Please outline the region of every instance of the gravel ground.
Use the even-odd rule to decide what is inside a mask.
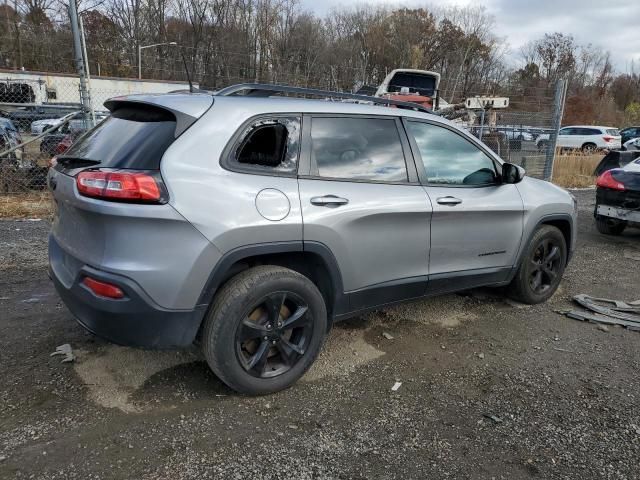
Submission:
[[[335,326],[318,362],[298,384],[284,392],[261,398],[238,397],[213,376],[197,351],[145,351],[110,345],[82,331],[59,301],[46,275],[46,221],[0,221],[0,392],[0,478],[76,479],[329,478],[490,478],[501,479],[528,478],[640,478],[640,333],[613,327],[608,331],[558,315],[555,310],[570,308],[570,296],[580,293],[630,300],[640,297],[640,230],[630,230],[620,237],[606,237],[596,233],[591,216],[594,191],[575,192],[580,201],[579,249],[556,296],[546,305],[524,306],[504,301],[494,290],[480,290],[442,297],[380,311]],[[70,343],[77,355],[76,363],[66,364],[48,354],[62,343]],[[397,391],[390,391],[396,380],[403,383]]]

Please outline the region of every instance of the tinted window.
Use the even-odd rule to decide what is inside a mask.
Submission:
[[[433,96],[436,86],[435,87],[436,80],[434,77],[416,73],[405,72],[395,73],[390,81],[386,91],[391,92],[400,92],[402,87],[408,87],[411,93],[417,92],[421,95],[429,96]]]
[[[606,133],[609,135],[615,136],[619,136],[620,135],[620,131],[617,129],[606,129]]]
[[[599,129],[591,128],[582,128],[577,130],[581,131],[578,133],[581,135],[601,135],[602,133]]]
[[[391,119],[351,118],[321,118],[312,118],[311,134],[312,154],[320,177],[382,181],[407,181],[407,172],[401,142],[395,121]]]
[[[95,162],[95,166],[106,168],[120,168],[157,170],[160,166],[160,161],[165,151],[174,140],[176,122],[173,114],[161,108],[145,106],[124,106],[113,112],[111,116],[80,137],[60,159],[80,159]]]
[[[559,130],[559,135],[572,135],[576,134],[575,131],[577,129],[569,128],[564,128]]]
[[[408,122],[409,131],[415,139],[426,171],[428,182],[432,184],[457,185],[484,185],[496,183],[496,176],[494,163],[483,151],[460,135],[442,127],[420,122]]]
[[[258,170],[285,172],[294,173],[297,169],[299,152],[300,120],[295,117],[281,117],[275,118],[261,119],[250,125],[242,134],[238,144],[234,151],[234,162],[240,165],[249,166]]]

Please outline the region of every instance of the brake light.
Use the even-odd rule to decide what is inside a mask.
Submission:
[[[77,189],[81,195],[108,200],[135,201],[157,203],[161,203],[165,200],[163,194],[163,188],[160,181],[152,173],[135,171],[119,170],[114,171],[100,170],[86,170],[79,173],[76,178]]]
[[[624,191],[626,186],[622,183],[614,179],[611,170],[609,170],[600,175],[597,180],[596,186],[602,188],[607,188],[620,191]]]
[[[124,297],[124,292],[120,288],[115,285],[97,280],[90,277],[84,277],[82,283],[89,288],[92,292],[98,296],[114,299],[120,299]]]
[[[603,139],[605,142],[609,142],[613,140],[615,138],[611,136],[603,136]]]

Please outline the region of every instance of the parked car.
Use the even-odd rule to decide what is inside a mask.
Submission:
[[[75,117],[66,124],[61,126],[43,137],[40,144],[40,152],[49,155],[53,155],[64,152],[72,144],[68,142],[75,140],[81,133],[86,131],[84,120],[81,117],[82,113],[78,113]],[[96,112],[95,117],[97,123],[103,121],[108,114]]]
[[[60,118],[49,118],[47,119],[37,120],[32,122],[30,128],[32,136],[39,135],[45,131],[60,124],[64,121]]]
[[[628,127],[621,130],[620,131],[622,145],[629,141],[633,139],[640,138],[640,126],[634,126]]]
[[[626,141],[623,145],[623,150],[634,151],[640,150],[640,137],[636,138],[629,139],[627,142]]]
[[[78,110],[82,107],[74,104],[43,104],[43,105],[19,107],[12,111],[6,113],[6,117],[13,121],[20,131],[24,131],[28,130],[34,121],[54,118],[58,118]]]
[[[534,139],[533,135],[524,127],[510,126],[498,126],[496,129],[499,131],[503,132],[510,141],[516,140],[519,141],[533,141]]]
[[[550,129],[541,128],[537,127],[526,127],[526,131],[529,132],[532,136],[534,141],[538,139],[541,135],[549,135],[550,133]]]
[[[20,133],[14,123],[10,119],[6,118],[0,117],[0,127],[4,128],[15,140],[18,143],[22,143],[23,141]]]
[[[0,133],[2,137],[0,148],[0,153],[9,149],[13,149],[10,153],[4,156],[5,160],[9,160],[13,162],[17,168],[25,168],[31,166],[30,162],[25,163],[27,159],[24,159],[24,147],[20,147],[22,140],[21,136],[11,121],[0,117]]]
[[[560,129],[558,134],[557,143],[557,147],[568,149],[579,149],[587,153],[596,151],[600,149],[608,149],[606,150],[620,149],[622,145],[620,132],[614,127],[590,126],[568,126]],[[536,144],[540,150],[546,147],[550,138],[549,134],[539,136],[536,140]]]
[[[598,177],[596,185],[596,205],[594,214],[598,231],[604,234],[613,235],[619,235],[626,229],[629,224],[640,223],[640,157],[627,164],[623,167],[607,170]]]
[[[326,92],[332,98],[349,98],[353,102],[325,101],[272,97],[279,92],[292,93],[288,87],[255,84],[229,87],[215,94],[189,93],[119,97],[105,103],[112,115],[57,158],[48,178],[58,209],[49,240],[50,275],[62,299],[84,328],[119,344],[153,347],[189,346],[197,339],[211,368],[229,387],[246,394],[263,394],[284,389],[300,378],[316,359],[332,323],[394,303],[481,286],[505,286],[512,297],[529,304],[545,302],[556,290],[576,244],[576,200],[565,190],[550,183],[526,177],[522,168],[505,162],[473,136],[440,117],[398,101],[394,109],[378,105],[383,99]]]

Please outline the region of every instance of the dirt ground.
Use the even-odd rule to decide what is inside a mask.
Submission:
[[[470,479],[566,478],[595,479],[640,478],[640,333],[614,327],[605,332],[592,325],[563,317],[555,311],[570,308],[570,296],[580,293],[629,300],[640,298],[640,230],[629,230],[618,239],[597,234],[592,217],[594,190],[575,192],[580,201],[579,247],[557,295],[546,305],[526,306],[510,303],[490,289],[437,298],[377,312],[335,326],[317,364],[296,386],[272,396],[253,398],[236,395],[217,380],[196,350],[158,352],[115,347],[82,331],[58,299],[45,273],[47,221],[0,221],[0,479],[180,479],[441,478]],[[68,342],[78,356],[75,363],[63,363],[48,354]],[[396,381],[403,383],[397,391],[390,390]]]

